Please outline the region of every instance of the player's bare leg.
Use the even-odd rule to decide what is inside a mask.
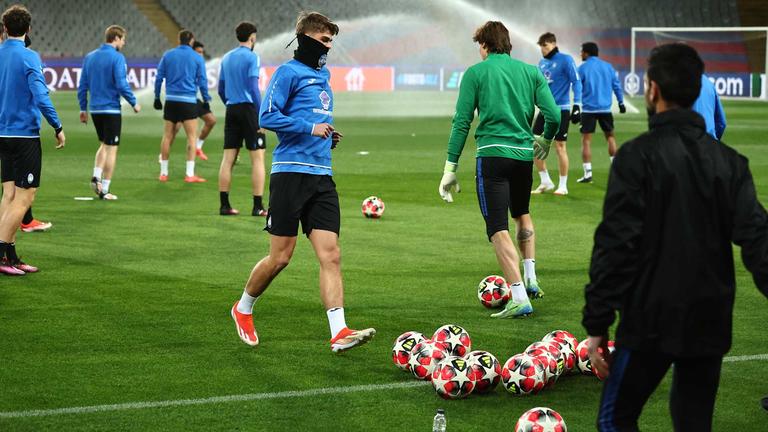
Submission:
[[[583,133],[581,138],[582,150],[582,157],[584,172],[584,176],[577,180],[578,183],[590,183],[592,180],[592,168],[591,161],[592,157],[591,152],[591,147],[592,133]]]
[[[612,162],[615,155],[617,151],[617,145],[614,132],[612,131],[610,132],[605,132],[605,137],[607,141],[608,145],[608,152],[611,162]]]
[[[102,187],[101,182],[103,176],[103,172],[105,156],[105,152],[104,150],[105,144],[101,141],[94,158],[94,166],[93,175],[91,181],[91,185],[92,189],[96,195],[100,195]]]
[[[179,128],[175,123],[165,120],[164,123],[164,132],[161,140],[160,153],[160,173],[159,180],[163,182],[167,181],[168,175],[168,162],[171,146],[176,136],[176,134]]]
[[[195,175],[195,162],[196,154],[197,132],[197,119],[190,119],[183,122],[183,126],[187,138],[186,155],[186,165],[185,182],[190,183],[200,183],[208,181],[201,177]]]
[[[525,290],[519,268],[519,255],[508,230],[502,230],[497,232],[491,236],[491,242],[494,248],[499,265],[509,286],[512,291],[512,299],[507,305],[504,310],[491,316],[495,318],[511,318],[529,315],[533,310]]]
[[[100,151],[102,152],[104,161],[102,166],[103,168],[103,175],[101,183],[101,190],[98,196],[102,199],[109,200],[116,200],[117,196],[109,192],[112,177],[114,172],[118,150],[118,146],[114,145],[106,145],[102,144]]]
[[[525,214],[515,219],[517,231],[517,240],[520,251],[523,258],[523,280],[525,281],[526,291],[529,297],[534,299],[543,297],[543,292],[539,286],[535,270],[535,237],[534,226],[530,214]]]
[[[254,207],[252,211],[252,216],[266,216],[266,212],[263,207],[263,205],[260,201],[263,196],[265,184],[264,149],[257,149],[259,150],[250,151],[252,166],[251,176],[254,200]],[[259,203],[256,202],[256,197],[258,197]]]
[[[545,161],[539,159],[534,157],[534,164],[539,175],[540,179],[540,185],[531,192],[534,194],[539,194],[551,191],[555,189],[555,186],[550,177],[547,169]]]
[[[204,152],[202,148],[206,139],[217,122],[216,118],[212,112],[209,112],[201,117],[203,121],[203,126],[199,134],[196,144],[196,154],[200,159],[205,161],[208,160],[208,156]]]
[[[558,195],[568,195],[567,180],[569,165],[569,161],[566,146],[566,141],[555,141],[555,149],[558,157],[559,179],[558,187],[553,194]]]
[[[219,172],[219,177],[218,181],[220,196],[220,215],[235,215],[240,214],[238,210],[232,208],[229,199],[229,193],[231,185],[231,179],[234,162],[240,149],[229,149],[224,149],[224,150]]]

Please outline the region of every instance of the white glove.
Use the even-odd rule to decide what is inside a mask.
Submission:
[[[460,187],[457,180],[455,172],[457,165],[449,162],[446,162],[444,173],[439,186],[438,192],[443,200],[449,203],[453,203],[452,190],[453,188],[458,194],[460,191]]]
[[[552,142],[552,139],[547,139],[540,135],[535,135],[533,148],[535,157],[540,160],[545,160],[548,156]]]

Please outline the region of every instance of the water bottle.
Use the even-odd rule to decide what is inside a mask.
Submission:
[[[434,418],[432,432],[446,432],[446,420],[445,415],[443,409],[438,409],[436,414]]]

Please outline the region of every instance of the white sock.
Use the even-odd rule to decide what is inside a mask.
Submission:
[[[535,259],[524,259],[523,262],[524,272],[524,276],[525,280],[536,280],[535,265]]]
[[[610,162],[612,163],[614,159],[614,156],[610,156]]]
[[[204,144],[204,140],[198,139],[196,144],[196,148],[201,150]]]
[[[340,307],[327,310],[327,315],[329,323],[331,335],[331,338],[335,337],[340,331],[346,327],[345,317],[343,308]]]
[[[583,163],[584,172],[584,176],[586,177],[590,177],[592,173],[592,166],[591,162],[586,162],[588,163]]]
[[[528,301],[527,293],[523,284],[521,280],[520,282],[509,284],[509,286],[512,292],[512,298],[513,302],[518,303],[523,303]]]
[[[168,160],[161,160],[160,163],[160,175],[164,175],[167,176],[168,174]]]
[[[559,184],[558,188],[561,189],[567,189],[567,181],[568,175],[562,176],[563,175],[559,176]]]
[[[186,164],[186,175],[187,177],[191,177],[195,175],[195,161],[187,161]]]
[[[103,171],[103,169],[99,167],[94,167],[93,170],[93,177],[96,177],[97,179],[101,179]]]
[[[543,170],[545,171],[539,171],[540,180],[542,184],[549,184],[547,185],[553,184],[553,183],[547,170]]]
[[[108,194],[111,181],[111,180],[104,179],[101,181],[102,187],[102,191],[104,194]]]
[[[254,297],[249,295],[245,289],[238,304],[237,309],[239,313],[248,315],[252,314],[252,310],[255,303],[259,297]]]

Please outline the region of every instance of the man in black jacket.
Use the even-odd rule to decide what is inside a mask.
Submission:
[[[757,199],[747,159],[706,133],[704,119],[690,109],[699,94],[704,63],[693,48],[678,43],[654,47],[648,62],[645,91],[650,131],[622,145],[613,163],[605,199],[603,221],[597,227],[582,322],[589,335],[590,360],[597,373],[606,378],[598,418],[598,431],[638,431],[637,420],[645,403],[673,363],[674,370],[669,404],[675,431],[710,432],[722,358],[730,347],[735,284],[732,243],[741,246],[742,258],[759,289],[768,297],[768,215]],[[621,318],[616,331],[616,352],[608,357],[606,341],[617,310]]]

